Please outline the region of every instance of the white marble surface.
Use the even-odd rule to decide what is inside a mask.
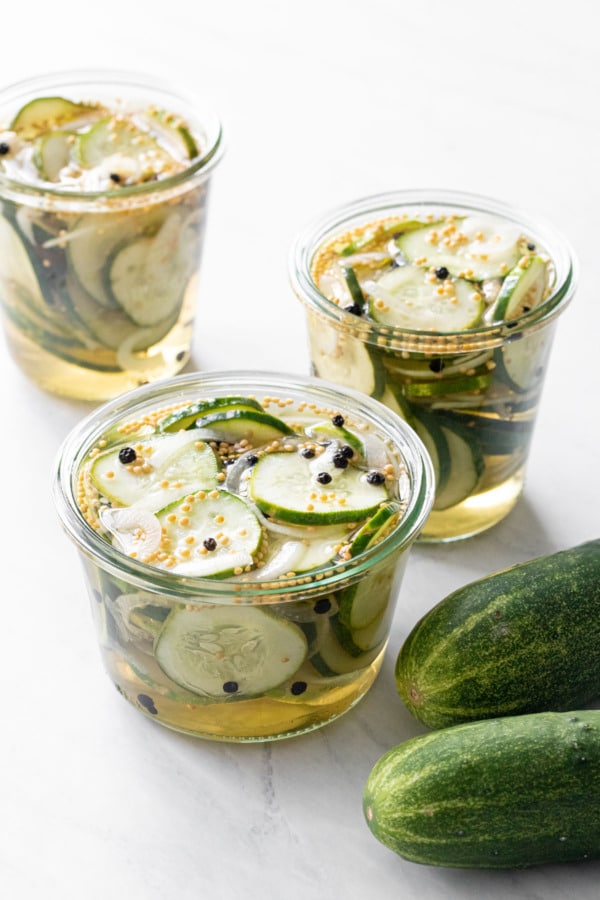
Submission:
[[[598,175],[598,21],[594,3],[539,0],[485,4],[471,0],[402,3],[398,0],[265,0],[178,4],[107,0],[94,8],[57,0],[38,18],[29,4],[13,4],[3,18],[2,82],[60,68],[107,65],[154,71],[208,90],[226,120],[229,150],[214,183],[194,366],[209,369],[256,367],[305,372],[308,364],[302,313],[287,284],[287,253],[294,234],[307,220],[341,202],[388,188],[436,186],[484,193],[521,206],[561,227],[574,246],[581,263],[580,287],[575,302],[561,320],[531,456],[525,495],[507,521],[483,536],[449,547],[418,546],[410,559],[386,663],[375,687],[355,711],[318,733],[275,745],[231,746],[187,740],[145,719],[121,699],[102,673],[76,554],[59,529],[50,498],[50,473],[57,446],[87,407],[45,395],[19,373],[3,348],[0,354],[0,380],[4,409],[2,442],[4,584],[0,672],[2,687],[0,758],[0,895],[7,900],[107,900],[181,900],[279,897],[283,900],[315,900],[322,897],[439,900],[550,900],[598,898],[599,862],[495,873],[426,868],[403,861],[374,841],[362,819],[361,792],[372,765],[385,750],[420,731],[394,693],[392,664],[403,637],[421,614],[453,588],[503,566],[599,536],[598,396],[600,319],[597,290],[600,190]]]

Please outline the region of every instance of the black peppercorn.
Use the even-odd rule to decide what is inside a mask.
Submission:
[[[0,155],[6,155],[10,152],[10,148],[9,144],[4,141],[0,142]]]
[[[304,458],[309,459],[310,459],[314,458],[315,454],[315,450],[309,447],[306,447],[301,450],[301,454]]]
[[[112,172],[114,173],[110,173],[109,177],[112,182],[117,183],[117,184],[121,182],[121,176],[117,173]]]
[[[238,691],[239,687],[238,683],[234,681],[228,681],[223,684],[223,691],[226,693],[234,693]]]
[[[213,552],[217,547],[217,543],[214,537],[208,537],[203,541],[203,545],[206,550]]]
[[[337,414],[332,417],[332,424],[337,427],[343,427],[345,423],[344,417],[340,414]]]
[[[363,311],[362,307],[356,303],[351,304],[351,305],[344,307],[345,311],[353,315],[361,316]]]
[[[246,464],[250,467],[254,466],[258,462],[258,458],[257,456],[252,454],[253,455],[246,456],[245,458]]]
[[[440,373],[444,369],[445,365],[443,360],[439,358],[435,358],[429,363],[429,367],[432,372],[436,373]]]
[[[345,469],[348,465],[348,458],[340,450],[333,455],[333,462],[335,467],[341,469]]]
[[[319,614],[323,614],[328,612],[331,608],[331,601],[327,598],[321,598],[315,602],[313,609],[315,613]]]
[[[385,481],[385,476],[381,473],[377,471],[372,471],[368,473],[366,480],[369,484],[376,485],[382,485]]]
[[[136,697],[141,706],[149,712],[155,716],[158,712],[153,700],[149,695],[145,694],[140,694]]]
[[[136,451],[131,447],[125,447],[120,450],[118,454],[118,458],[121,463],[125,465],[133,463],[137,457]]]
[[[340,449],[340,453],[344,455],[345,458],[350,459],[354,456],[354,452],[353,448],[349,445],[343,445]]]
[[[436,277],[440,280],[446,280],[449,276],[449,270],[444,266],[436,268],[435,273]]]
[[[292,684],[290,690],[292,694],[296,696],[300,695],[306,691],[307,687],[307,683],[302,681],[297,681]]]
[[[327,472],[322,472],[317,474],[317,481],[321,484],[329,484],[332,480],[332,476]]]

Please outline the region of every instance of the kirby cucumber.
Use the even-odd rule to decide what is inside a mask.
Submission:
[[[521,868],[536,865],[600,857],[600,709],[580,712],[538,713],[462,724],[408,740],[384,754],[371,770],[364,792],[363,808],[370,831],[381,843],[408,860],[428,865],[471,868]]]
[[[600,696],[600,538],[551,555],[530,560],[466,585],[444,598],[415,625],[401,649],[396,662],[396,681],[399,694],[410,711],[428,727],[439,728],[470,720],[551,710],[567,710],[586,705]]]

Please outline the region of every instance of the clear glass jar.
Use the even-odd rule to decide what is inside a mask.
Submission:
[[[297,239],[291,252],[290,271],[293,290],[306,309],[309,343],[313,374],[366,393],[385,403],[418,431],[432,457],[437,483],[436,500],[420,539],[432,541],[447,541],[471,536],[496,524],[512,509],[522,490],[527,457],[557,319],[573,296],[576,284],[576,263],[567,241],[552,228],[492,199],[449,191],[416,190],[392,192],[368,197],[335,210],[313,222]],[[440,332],[393,327],[353,313],[326,296],[316,282],[314,264],[323,249],[369,226],[399,217],[426,223],[450,217],[487,216],[516,227],[550,257],[553,273],[552,292],[543,302],[518,317],[460,331]]]
[[[0,91],[0,137],[4,148],[0,161],[0,293],[7,344],[16,362],[28,377],[50,392],[91,401],[106,400],[126,390],[179,372],[189,359],[210,181],[223,152],[221,121],[203,100],[176,90],[155,78],[128,72],[74,71],[37,77]],[[138,158],[158,153],[156,142],[183,156],[178,166],[158,177],[147,173],[128,178],[115,171],[103,172],[102,166],[131,167],[123,153],[103,158],[111,141],[97,129],[94,143],[81,144],[81,132],[87,125],[85,106],[99,103],[128,122],[142,113],[152,136]],[[89,157],[80,165],[88,173],[97,164],[104,177],[81,182],[64,175],[63,157],[76,140],[79,159],[84,148]],[[49,107],[50,129],[43,130],[43,110],[35,127],[14,124],[18,111],[36,110],[35,103],[45,97],[60,105]],[[85,111],[71,119],[61,120],[65,101]]]
[[[81,556],[105,669],[121,694],[146,715],[173,729],[206,738],[229,741],[263,741],[293,736],[320,727],[350,709],[370,688],[381,666],[408,552],[428,516],[433,496],[433,478],[430,460],[417,435],[383,405],[354,391],[341,390],[318,379],[257,372],[190,374],[138,389],[98,409],[73,430],[65,442],[58,461],[54,491],[59,518]],[[354,428],[367,449],[364,458],[388,468],[389,495],[403,508],[377,537],[342,557],[282,575],[206,577],[179,574],[141,562],[116,548],[92,527],[82,511],[79,473],[93,448],[133,440],[129,424],[119,433],[118,423],[147,421],[150,411],[185,407],[202,399],[251,397],[272,406],[284,422],[297,423],[341,413],[348,428]],[[184,679],[170,667],[183,630],[185,643],[196,655]],[[263,519],[267,544],[278,536],[269,533],[276,520]],[[207,675],[212,689],[192,684],[197,666],[201,681]],[[291,533],[303,532],[307,546],[311,543],[312,529],[292,526]]]

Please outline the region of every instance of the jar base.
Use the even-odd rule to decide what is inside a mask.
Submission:
[[[326,679],[321,676],[318,689],[297,697],[282,692],[279,697],[275,691],[266,696],[223,702],[212,702],[207,698],[198,697],[198,703],[190,703],[189,695],[183,701],[164,688],[144,682],[130,665],[118,654],[104,652],[105,667],[118,692],[139,711],[159,724],[179,733],[211,741],[235,743],[271,742],[296,737],[327,725],[350,710],[365,696],[379,673],[385,653],[385,647],[371,664],[355,673]]]
[[[142,354],[137,354],[130,370],[104,371],[65,360],[46,350],[12,325],[11,321],[5,321],[5,329],[8,348],[18,368],[33,382],[47,392],[72,399],[94,402],[103,402],[147,383],[170,377],[179,373],[189,360],[191,328],[177,327],[144,358]]]
[[[433,510],[430,514],[419,538],[419,542],[436,543],[456,541],[468,538],[487,530],[502,521],[514,507],[522,491],[524,479],[524,467],[521,468],[498,486],[474,495],[459,504],[446,510]]]

